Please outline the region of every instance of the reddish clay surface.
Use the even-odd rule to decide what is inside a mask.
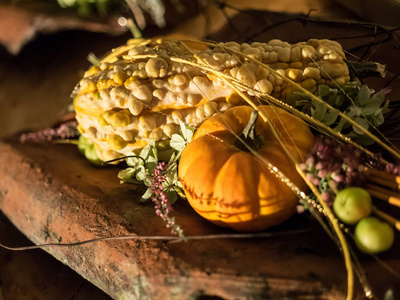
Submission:
[[[176,243],[142,240],[100,242],[72,247],[54,247],[45,250],[116,299],[200,299],[204,295],[218,296],[224,299],[261,299],[312,295],[314,299],[342,299],[346,289],[346,274],[343,261],[339,252],[318,225],[304,217],[293,219],[270,232],[286,232],[301,229],[305,232],[260,239],[231,239],[201,240]],[[165,228],[163,221],[155,215],[151,203],[139,204],[138,199],[142,192],[129,185],[121,185],[116,176],[119,168],[113,167],[101,169],[90,165],[80,155],[75,147],[70,145],[37,144],[12,142],[3,142],[0,146],[0,208],[19,229],[36,244],[54,242],[71,243],[101,237],[128,235],[169,235],[169,230]],[[175,205],[176,220],[184,228],[186,236],[229,233],[230,231],[218,228],[197,216],[183,199]],[[360,255],[377,293],[382,294],[387,288],[398,286],[399,281],[371,258]],[[400,242],[398,238],[396,245],[381,258],[393,268],[400,269]]]

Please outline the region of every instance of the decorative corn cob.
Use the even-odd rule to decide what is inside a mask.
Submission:
[[[233,42],[212,45],[192,42],[185,44],[177,40],[163,39],[160,40],[136,40],[116,49],[102,60],[98,66],[94,66],[87,71],[77,87],[74,103],[79,132],[95,145],[100,160],[110,160],[141,150],[151,138],[161,145],[167,144],[173,133],[179,132],[179,120],[196,127],[208,117],[212,115],[244,102],[229,82],[238,83],[240,91],[246,93],[251,97],[258,93],[265,94],[284,100],[297,87],[281,79],[285,76],[313,93],[320,83],[338,87],[350,80],[348,68],[344,61],[345,56],[340,45],[334,41],[313,39],[292,45],[275,39],[267,43],[240,44]],[[276,75],[269,71],[265,65],[277,71]]]

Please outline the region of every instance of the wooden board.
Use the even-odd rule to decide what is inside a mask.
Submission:
[[[341,299],[346,291],[346,273],[342,257],[335,245],[315,223],[304,216],[300,216],[275,229],[268,231],[277,235],[269,238],[236,240],[232,239],[200,240],[176,243],[143,240],[99,242],[80,246],[46,248],[48,252],[116,299],[195,299],[202,295],[220,296],[224,299],[261,299],[309,296],[313,299]],[[143,191],[135,190],[129,185],[121,185],[116,177],[118,169],[115,167],[100,169],[87,163],[73,145],[35,144],[8,141],[0,144],[0,208],[25,235],[36,244],[52,242],[71,243],[101,237],[132,235],[144,236],[169,235],[169,231],[161,219],[156,217],[151,203],[141,204],[137,201]],[[186,236],[230,233],[201,219],[184,201],[179,201],[175,207],[176,220],[184,229]],[[399,280],[370,257],[360,255],[378,295],[382,295],[388,288],[399,287]],[[400,270],[400,240],[397,238],[396,246],[380,257],[393,269]],[[362,295],[358,289],[359,300]]]

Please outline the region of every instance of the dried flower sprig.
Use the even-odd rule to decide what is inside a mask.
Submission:
[[[142,149],[138,156],[130,156],[126,158],[126,162],[129,167],[119,172],[118,176],[122,183],[144,184],[147,188],[146,192],[142,196],[141,201],[146,201],[150,199],[154,202],[157,215],[167,222],[167,227],[171,228],[173,233],[178,235],[184,240],[183,230],[175,222],[175,218],[170,215],[172,211],[172,204],[177,200],[178,196],[185,197],[181,183],[179,180],[177,171],[178,161],[183,150],[192,139],[194,132],[194,127],[186,126],[182,121],[180,134],[174,134],[169,144],[172,150],[167,158],[161,158],[158,148],[154,141],[149,141],[147,145]]]
[[[310,156],[299,166],[306,174],[308,180],[317,187],[323,199],[330,205],[332,204],[337,191],[350,186],[359,186],[363,184],[365,180],[365,155],[359,150],[350,145],[344,144],[340,144],[337,140],[326,137],[318,136],[313,147]]]
[[[77,125],[78,125],[76,120],[71,120],[61,124],[55,128],[48,128],[33,132],[24,133],[20,135],[19,139],[21,143],[28,142],[38,142],[51,141],[57,139],[66,139],[76,137],[80,135],[77,129]]]
[[[157,215],[167,222],[167,227],[170,228],[172,233],[184,238],[183,231],[179,225],[175,223],[175,218],[170,215],[173,210],[172,206],[168,198],[168,195],[164,188],[164,183],[166,182],[168,170],[168,166],[169,165],[162,161],[155,166],[153,174],[150,178],[152,195],[151,199],[155,205],[155,211]]]

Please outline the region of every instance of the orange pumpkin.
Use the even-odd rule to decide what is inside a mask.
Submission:
[[[204,122],[196,132],[191,143],[184,149],[180,160],[178,173],[188,200],[191,205],[201,216],[218,225],[232,228],[238,231],[259,231],[282,223],[294,214],[298,199],[294,192],[279,178],[269,170],[263,162],[241,144],[231,131],[240,136],[247,124],[253,109],[248,106],[238,106],[228,110],[223,114],[215,115]],[[286,147],[298,162],[303,161],[312,147],[314,138],[307,124],[300,119],[279,108],[265,105],[258,108],[268,116],[268,120],[275,128]],[[278,141],[274,136],[269,125],[259,118],[255,124],[255,132],[259,143],[254,144],[256,152],[276,167],[297,186],[303,190],[307,189],[307,185],[296,171],[293,163],[285,154]]]

